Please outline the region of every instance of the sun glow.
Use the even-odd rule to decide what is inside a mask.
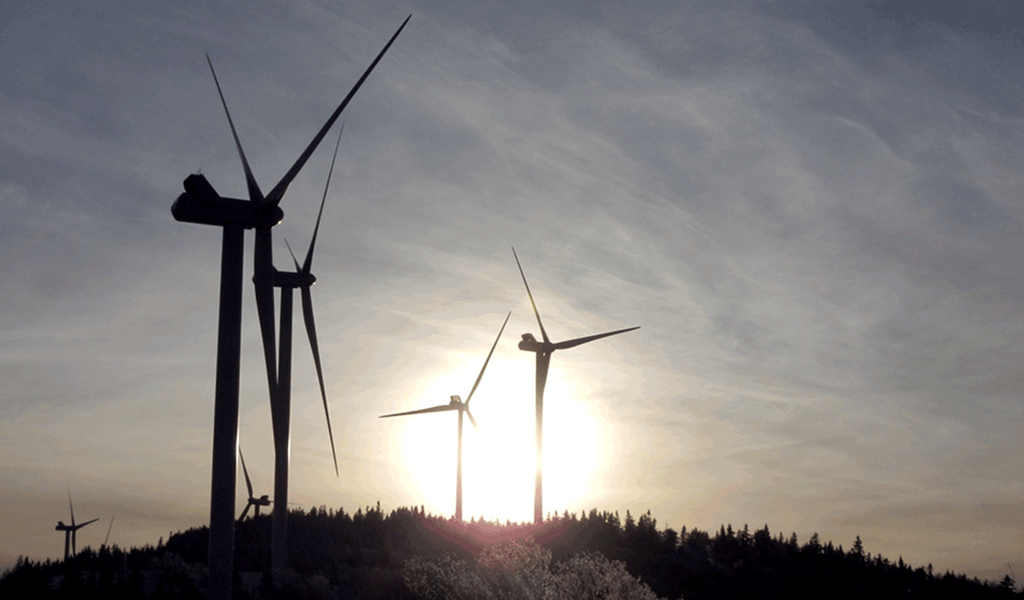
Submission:
[[[506,349],[500,358],[498,348],[469,406],[480,427],[475,430],[466,418],[463,425],[463,518],[482,517],[492,520],[531,521],[533,514],[535,455],[534,356]],[[546,385],[544,413],[544,512],[585,509],[605,458],[603,421],[585,400],[590,386],[574,381],[566,363],[555,357]],[[452,411],[391,418],[392,457],[418,498],[413,503],[437,514],[452,515],[455,507],[458,411]],[[447,403],[453,393],[465,399],[482,364],[484,353],[452,352],[442,361],[452,367],[419,379],[405,402],[390,406],[388,412],[414,410]]]
[[[596,491],[595,487],[600,485],[600,469],[607,464],[604,441],[607,437],[603,422],[586,399],[589,386],[574,379],[574,375],[567,369],[555,371],[559,366],[553,363],[546,386],[544,406],[543,472],[544,513],[585,508]],[[552,362],[560,358],[557,353]]]

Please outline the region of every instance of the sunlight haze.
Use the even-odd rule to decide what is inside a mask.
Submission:
[[[293,341],[290,500],[305,509],[418,506],[444,516],[454,514],[456,412],[378,419],[466,397],[507,312],[513,313],[470,406],[481,428],[464,425],[464,517],[526,521],[532,519],[534,448],[534,354],[516,348],[522,333],[541,335],[511,250],[514,245],[549,335],[559,341],[635,326],[643,328],[553,354],[545,397],[545,511],[650,512],[660,526],[717,531],[724,523],[850,546],[859,534],[867,552],[998,581],[1011,567],[1024,573],[1022,493],[1024,189],[1024,8],[1008,3],[828,1],[452,2],[352,3],[325,2],[40,3],[17,0],[0,3],[0,435],[0,511],[9,518],[0,530],[0,565],[62,555],[69,486],[79,520],[101,519],[78,533],[78,549],[101,544],[112,516],[111,544],[137,547],[208,522],[221,240],[219,228],[176,222],[169,211],[188,175],[201,172],[222,196],[247,198],[244,173],[205,56],[210,55],[255,178],[266,191],[278,181],[406,15],[413,18],[340,117],[346,123],[317,242],[312,293],[340,474],[335,476],[317,379],[296,300]],[[245,233],[239,441],[256,487],[272,493],[274,455],[265,368],[252,283],[253,234]],[[287,190],[274,234],[274,265],[292,269],[284,238],[301,257],[310,240],[334,148],[325,140]],[[236,514],[248,497],[239,469]]]

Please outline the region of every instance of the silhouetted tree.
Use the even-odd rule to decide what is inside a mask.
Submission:
[[[773,537],[767,525],[752,533],[747,525],[738,530],[724,523],[713,536],[699,529],[659,530],[649,510],[636,519],[628,511],[623,523],[616,513],[593,510],[577,515],[565,512],[542,523],[498,523],[475,518],[466,523],[426,513],[422,507],[399,508],[386,515],[378,505],[349,512],[321,507],[289,512],[289,551],[292,569],[273,578],[269,576],[269,515],[246,520],[236,526],[237,597],[414,598],[430,597],[411,588],[403,577],[409,565],[430,564],[423,576],[442,576],[452,564],[469,565],[490,589],[510,591],[517,588],[512,574],[533,573],[536,581],[547,581],[545,590],[555,590],[548,576],[590,581],[599,590],[598,580],[640,582],[659,597],[693,600],[839,598],[948,598],[984,600],[1021,597],[1011,575],[995,585],[948,572],[938,578],[931,566],[913,568],[900,557],[896,562],[866,553],[859,535],[847,553],[814,535],[801,547],[795,535]],[[102,597],[114,600],[142,598],[196,598],[205,593],[207,529],[202,527],[171,534],[155,546],[123,550],[115,546],[83,550],[67,561],[37,563],[22,557],[0,580],[0,598]],[[530,563],[513,560],[523,545],[533,548],[521,556],[543,556],[544,569],[522,566]],[[643,587],[625,587],[640,595],[626,597],[645,598]],[[502,560],[520,566],[502,571]]]

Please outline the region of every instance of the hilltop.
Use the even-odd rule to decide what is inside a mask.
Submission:
[[[293,510],[289,515],[289,570],[274,581],[269,577],[270,516],[263,516],[240,522],[236,528],[236,598],[298,597],[321,598],[390,598],[465,597],[528,598],[544,593],[549,597],[642,598],[730,599],[775,598],[1019,598],[1010,575],[997,584],[951,573],[935,574],[930,566],[915,566],[865,552],[859,536],[848,551],[814,535],[802,544],[795,535],[772,534],[767,526],[754,531],[725,524],[714,534],[695,529],[660,529],[649,512],[637,518],[593,510],[586,514],[553,516],[541,525],[470,520],[463,524],[413,508],[401,508],[386,514],[377,506],[350,514],[341,509]],[[22,560],[0,580],[0,597],[74,597],[87,594],[109,598],[204,598],[208,529],[201,527],[176,533],[154,545],[124,550],[118,547],[87,548],[67,562]]]

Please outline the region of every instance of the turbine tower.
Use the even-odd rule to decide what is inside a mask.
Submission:
[[[315,227],[305,259],[301,266],[289,247],[295,267],[295,272],[274,271],[274,287],[281,287],[280,342],[277,401],[272,407],[272,422],[275,448],[274,505],[273,513],[271,565],[274,570],[284,569],[287,565],[287,507],[290,454],[290,423],[292,324],[293,290],[300,289],[304,323],[311,349],[321,392],[336,474],[338,469],[328,402],[326,394],[312,304],[311,287],[317,280],[311,272],[312,260],[323,210],[344,126],[342,122]]]
[[[67,561],[71,554],[77,554],[76,545],[76,532],[87,525],[99,520],[98,518],[80,524],[76,524],[73,510],[73,506],[69,488],[68,493],[71,521],[71,525],[66,525],[63,521],[59,521],[55,529],[65,533],[64,560]]]
[[[475,429],[478,425],[469,410],[469,403],[482,378],[483,374],[511,314],[510,312],[503,323],[477,378],[464,403],[458,395],[451,396],[449,404],[411,411],[382,415],[378,418],[384,418],[416,414],[449,411],[458,411],[458,432],[456,486],[456,504],[455,517],[456,521],[462,522],[462,448],[463,426],[463,412],[468,416]]]
[[[235,451],[237,447],[244,229],[256,229],[254,276],[271,402],[273,407],[277,391],[273,322],[271,228],[283,219],[283,212],[278,205],[285,191],[351,99],[408,22],[407,18],[384,47],[297,160],[267,196],[263,195],[251,172],[211,63],[208,59],[244,170],[249,194],[249,201],[221,197],[201,174],[192,174],[184,180],[184,190],[171,207],[172,215],[179,221],[223,227],[220,298],[212,457],[209,556],[209,598],[216,600],[229,600],[232,596],[232,585],[236,470]]]
[[[541,331],[543,342],[539,342],[531,333],[524,333],[518,345],[520,350],[536,353],[536,447],[534,521],[537,525],[543,522],[542,484],[542,443],[543,421],[543,397],[551,356],[554,351],[567,349],[602,338],[638,329],[640,326],[632,327],[556,343],[552,343],[543,326],[540,315],[513,246],[513,252]]]
[[[239,455],[243,468],[243,472],[248,492],[248,500],[245,508],[238,519],[239,522],[244,519],[250,507],[255,507],[254,516],[259,517],[260,506],[269,506],[271,502],[268,495],[263,495],[257,498],[254,494],[253,487],[251,483],[240,447],[239,448]]]

